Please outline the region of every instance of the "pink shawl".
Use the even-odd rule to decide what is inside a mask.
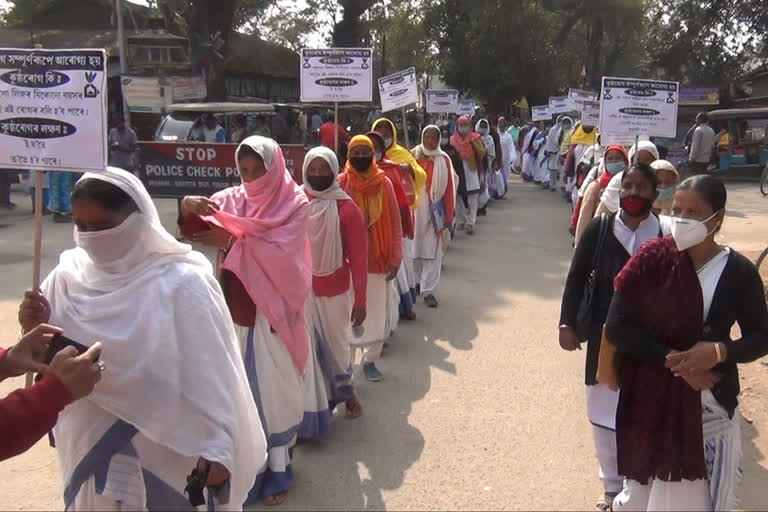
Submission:
[[[450,138],[450,143],[458,152],[463,160],[472,161],[475,157],[475,153],[472,145],[472,141],[481,137],[477,132],[472,131],[471,123],[469,117],[464,114],[457,119],[454,133]],[[459,134],[459,123],[463,121],[468,122],[471,130],[464,135]]]
[[[243,145],[248,146],[261,156],[268,172],[252,182],[218,192],[210,198],[220,206],[220,211],[204,220],[224,228],[237,238],[220,268],[233,272],[241,281],[256,306],[267,318],[271,326],[285,344],[299,372],[303,374],[309,350],[309,340],[304,321],[304,305],[310,290],[312,279],[312,267],[308,239],[306,234],[308,219],[308,199],[287,171],[283,154],[278,144],[267,137],[252,136],[245,139],[237,149],[236,160]]]

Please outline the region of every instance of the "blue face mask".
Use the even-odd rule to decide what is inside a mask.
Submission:
[[[658,188],[658,194],[657,201],[664,202],[672,201],[674,197],[674,194],[676,190],[676,186],[671,186],[662,188]]]
[[[617,162],[606,162],[605,165],[606,170],[609,174],[614,175],[618,174],[626,169],[626,165],[622,160]]]

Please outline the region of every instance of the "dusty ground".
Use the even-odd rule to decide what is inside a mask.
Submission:
[[[379,365],[386,379],[377,385],[359,380],[365,415],[356,422],[337,417],[329,440],[299,446],[295,462],[296,484],[283,509],[547,509],[590,510],[600,490],[585,409],[582,372],[584,353],[565,353],[558,348],[556,334],[561,290],[571,255],[567,206],[553,194],[514,182],[509,201],[498,203],[480,223],[477,237],[458,236],[445,265],[438,311],[417,306],[418,320],[402,327]],[[759,362],[742,368],[742,407],[744,414],[743,509],[750,510],[768,507],[768,463],[768,410],[764,407],[768,389],[768,366]],[[31,279],[32,225],[27,198],[15,197],[22,207],[11,215],[0,217],[0,270],[4,282],[0,292],[0,344],[9,345],[18,332],[15,316],[19,298]],[[0,464],[0,510],[61,508],[61,490],[55,453],[43,441],[26,454]],[[753,258],[767,245],[766,227],[768,199],[760,197],[757,185],[730,185],[729,214],[724,231],[724,241]],[[44,270],[52,268],[59,250],[71,246],[71,227],[45,223]],[[168,227],[175,221],[175,202],[158,202]],[[18,382],[0,384],[3,393],[12,389]]]

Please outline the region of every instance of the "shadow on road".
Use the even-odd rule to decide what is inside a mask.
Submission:
[[[479,338],[478,323],[490,322],[510,308],[516,308],[512,294],[550,299],[560,295],[570,256],[567,231],[568,210],[557,195],[533,190],[524,184],[511,185],[510,200],[496,202],[487,215],[478,220],[477,236],[471,237],[458,231],[444,263],[442,280],[437,295],[441,305],[435,310],[424,307],[420,300],[416,307],[417,321],[402,323],[378,365],[386,377],[379,383],[366,382],[358,370],[356,380],[364,409],[363,416],[355,421],[343,418],[343,407],[335,419],[329,439],[300,445],[296,448],[294,469],[296,480],[285,506],[292,510],[341,510],[386,509],[386,493],[402,486],[407,472],[422,455],[425,445],[424,435],[408,421],[414,403],[423,399],[431,387],[433,372],[443,372],[456,379],[453,385],[461,386],[456,366],[451,360],[452,350],[469,351],[498,340]],[[541,221],[535,217],[545,208],[556,208],[562,211],[562,230],[533,230]],[[540,273],[542,257],[554,261],[553,266]],[[451,428],[452,418],[434,418],[445,428]],[[517,254],[523,260],[511,261],[504,259],[510,254]],[[268,510],[260,505],[253,510]]]

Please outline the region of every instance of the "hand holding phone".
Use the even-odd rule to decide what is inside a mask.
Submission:
[[[104,370],[104,365],[99,360],[102,344],[97,342],[78,356],[78,348],[71,344],[57,352],[50,363],[48,371],[60,379],[70,392],[75,400],[85,397],[92,392],[96,383],[101,379],[101,375]]]

